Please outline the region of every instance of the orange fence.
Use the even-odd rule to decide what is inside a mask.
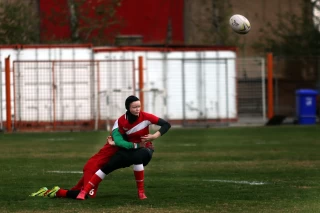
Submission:
[[[136,61],[124,59],[96,60],[53,60],[49,61],[33,60],[14,60],[11,65],[9,56],[5,61],[6,67],[5,72],[6,87],[2,86],[6,96],[2,103],[5,108],[2,115],[6,117],[3,121],[7,132],[28,130],[37,131],[61,131],[109,129],[116,118],[124,112],[123,100],[129,95],[135,94],[141,98],[146,111],[162,116],[174,124],[181,125],[213,125],[231,122],[237,122],[238,118],[248,118],[249,124],[255,116],[261,123],[276,114],[280,114],[290,117],[295,117],[295,90],[305,88],[316,89],[319,84],[319,74],[320,60],[315,57],[303,57],[297,58],[279,57],[268,54],[266,58],[246,58],[242,59],[210,58],[180,58],[166,59],[158,53],[154,55],[149,54],[154,57],[136,58]],[[94,58],[113,58],[110,54],[98,55]],[[232,68],[236,61],[236,75]]]

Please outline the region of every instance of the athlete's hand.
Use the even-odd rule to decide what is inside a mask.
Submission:
[[[141,144],[143,142],[147,142],[148,140],[141,137]]]
[[[147,141],[151,141],[157,138],[153,136],[155,135],[149,134],[142,136],[141,139],[142,142],[145,141],[143,142]]]
[[[111,136],[108,136],[107,139],[107,143],[112,146],[115,146],[115,142],[113,141]]]

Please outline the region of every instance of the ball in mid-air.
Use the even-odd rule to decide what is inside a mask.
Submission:
[[[229,22],[231,27],[233,30],[234,31],[239,34],[246,34],[250,31],[251,27],[249,20],[245,17],[242,15],[236,14],[231,17]]]

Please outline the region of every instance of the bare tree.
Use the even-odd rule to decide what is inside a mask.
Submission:
[[[79,26],[77,13],[76,9],[76,5],[74,0],[68,0],[68,4],[70,15],[70,22],[71,36],[71,40],[75,42],[76,42],[80,40],[79,33]]]
[[[32,6],[33,1],[4,1],[0,2],[0,40],[2,44],[31,44],[39,42],[39,19],[38,15],[36,11]]]
[[[98,0],[94,1],[84,0],[67,0],[67,8],[64,7],[64,5],[59,5],[57,1],[50,14],[42,14],[44,19],[54,25],[64,26],[68,26],[70,29],[70,38],[66,38],[62,41],[52,37],[50,42],[60,42],[83,43],[91,43],[95,45],[104,45],[109,43],[114,42],[114,38],[118,33],[122,23],[116,16],[116,11],[121,5],[122,0]]]
[[[319,23],[313,24],[312,20],[318,19],[313,12],[313,9],[319,7],[319,0],[309,1],[300,0],[301,7],[301,14],[290,13],[290,12],[283,14],[278,15],[279,22],[275,25],[268,23],[268,27],[265,29],[260,29],[261,33],[265,36],[253,46],[259,51],[265,52],[266,51],[272,51],[275,55],[296,56],[311,56],[320,55],[320,45],[319,41],[320,37],[319,27]]]
[[[218,45],[229,45],[227,46],[239,45],[237,37],[233,36],[233,32],[230,30],[229,21],[229,17],[231,17],[232,13],[231,5],[230,0],[220,0],[200,1],[186,0],[185,13],[190,14],[189,16],[185,17],[185,21],[189,22],[189,28],[185,31],[186,41],[189,44]]]

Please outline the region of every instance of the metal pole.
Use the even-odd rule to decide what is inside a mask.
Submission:
[[[273,85],[273,55],[272,53],[268,53],[267,56],[267,60],[268,82],[268,119],[271,119],[273,117],[274,113],[274,99],[273,94],[274,96]]]
[[[111,127],[109,128],[110,119],[109,118],[109,109],[110,111],[109,102],[109,94],[107,89],[106,92],[106,113],[107,111],[106,116],[106,131],[112,132]]]
[[[165,91],[163,96],[164,112],[164,118],[166,119],[168,118],[168,114],[167,97],[166,88],[168,88],[167,82],[168,74],[168,64],[167,55],[167,51],[166,51],[162,54],[164,54],[164,58],[163,63],[164,63],[163,68],[164,66],[163,75],[163,87]]]
[[[39,88],[40,84],[39,71],[38,63],[36,62],[36,70],[35,68],[36,72],[36,103],[37,117],[37,121],[39,124],[40,120],[40,100],[39,102],[40,96],[40,92]],[[36,47],[35,52],[35,57],[36,61],[38,61],[38,50]],[[21,88],[21,85],[20,86]]]
[[[186,103],[185,96],[185,57],[183,52],[182,65],[182,74],[181,72],[182,76],[182,110],[183,114],[182,112],[183,117],[182,118],[183,122],[183,126],[185,124],[186,116],[185,101]]]
[[[144,85],[144,75],[143,71],[144,73],[143,57],[141,56],[138,57],[139,73],[139,98],[141,102],[141,111],[145,110],[144,109],[144,91],[143,93]]]
[[[95,101],[96,105],[95,110],[95,130],[98,130],[98,124],[100,109],[100,96],[99,85],[100,77],[99,79],[100,69],[100,63],[98,60],[97,65],[97,71],[95,73],[97,81],[97,85],[94,87]]]
[[[6,129],[8,133],[11,133],[12,131],[11,120],[12,122],[11,115],[11,91],[10,74],[10,56],[6,57],[8,58],[5,58],[5,69],[6,87],[6,116],[7,120],[6,121],[6,125],[7,129]]]
[[[60,116],[58,119],[63,122],[64,120],[64,113],[65,109],[63,95],[64,84],[63,80],[62,61],[61,63],[62,57],[62,50],[60,47],[59,52],[59,81],[58,79],[59,85],[59,100]]]
[[[24,108],[23,103],[24,105],[24,101],[20,100],[22,99],[22,87],[23,77],[21,73],[21,63],[19,62],[17,63],[18,69],[18,71],[13,74],[16,75],[17,75],[17,80],[15,85],[13,86],[16,88],[17,92],[18,93],[13,95],[17,98],[17,100],[14,104],[14,108],[16,109],[14,112],[14,121],[17,121],[19,118],[19,121],[21,121],[22,109]],[[20,61],[20,58],[21,48],[18,48],[16,58],[17,56],[17,61]],[[14,89],[14,93],[16,93],[15,91]],[[16,125],[15,122],[14,125]],[[14,66],[13,69],[14,71]],[[18,114],[18,116],[16,115]],[[14,77],[15,79],[15,76]],[[18,113],[17,112],[18,110]]]
[[[266,95],[265,78],[265,61],[262,57],[261,59],[261,76],[262,92],[262,109],[263,121],[266,121]]]
[[[203,113],[203,118],[207,120],[208,120],[208,113],[206,101],[207,97],[206,93],[207,89],[207,80],[206,82],[207,76],[207,66],[206,61],[201,60],[202,79],[202,86],[201,84],[202,90],[202,97]],[[206,58],[205,52],[203,52],[202,55],[204,55],[200,58]]]
[[[56,76],[55,67],[55,63],[53,60],[51,67],[52,65],[52,94],[51,92],[52,96],[52,112],[53,116],[52,120],[53,124],[53,130],[56,130],[56,101],[57,89]]]
[[[203,75],[202,66],[202,58],[201,53],[203,52],[198,52],[197,55],[198,60],[196,62],[197,67],[196,69],[197,75],[196,73],[197,79],[197,83],[196,81],[197,88],[198,106],[198,118],[203,118],[203,113],[204,115],[205,108],[202,101],[204,93],[202,89],[202,86],[204,82],[202,80],[203,78],[202,73]]]
[[[224,59],[225,69],[225,87],[226,93],[225,91],[226,95],[225,93],[226,101],[226,123],[229,124],[229,108],[230,110],[229,105],[229,95],[228,84],[229,80],[228,71],[227,59]]]
[[[75,48],[72,48],[72,71],[71,69],[72,75],[72,89],[74,101],[73,101],[74,117],[74,122],[78,121],[77,120],[77,113],[76,110],[77,112],[76,100],[77,102],[76,97],[76,75],[75,71],[76,73],[75,58]]]
[[[2,106],[3,102],[2,97],[2,84],[3,86],[2,79],[2,64],[0,61],[0,130],[3,130],[3,110]],[[0,57],[1,59],[1,55]]]
[[[220,89],[219,91],[220,85],[220,81],[219,83],[220,77],[220,66],[219,62],[220,62],[218,53],[217,52],[216,69],[217,67],[216,72],[216,80],[217,78],[216,87],[216,94],[217,98],[216,105],[217,119],[220,119],[220,107],[219,103],[220,97]]]
[[[95,55],[93,51],[91,51],[91,55],[90,70],[90,78],[89,82],[90,88],[90,120],[91,118],[94,123],[91,125],[94,125],[94,130],[97,130],[98,128],[95,121],[95,99],[95,74],[96,66],[98,66],[95,62]]]

